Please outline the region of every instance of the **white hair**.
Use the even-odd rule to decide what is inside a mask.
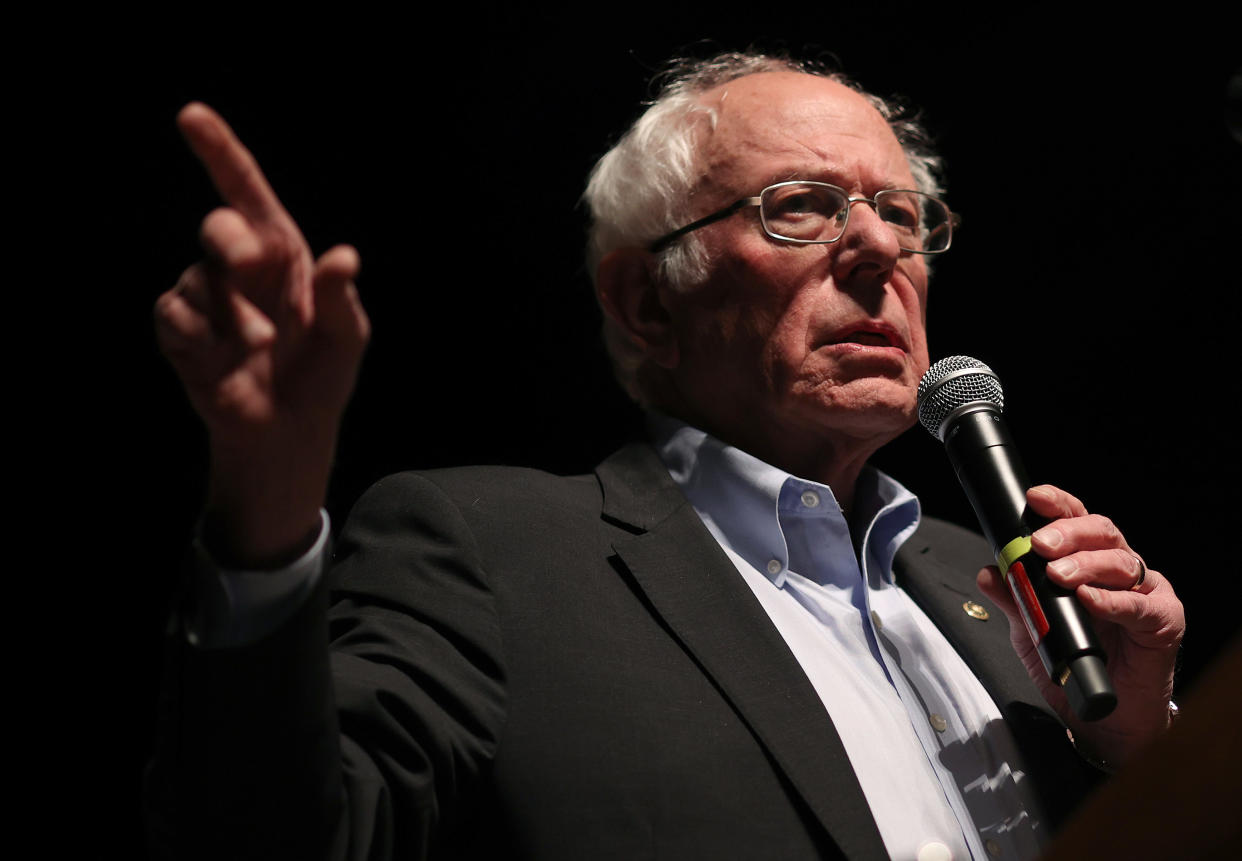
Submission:
[[[699,179],[698,149],[701,127],[714,128],[718,117],[716,109],[700,100],[703,93],[744,76],[763,72],[790,71],[820,76],[846,86],[862,95],[887,121],[904,150],[918,190],[934,195],[941,194],[940,159],[931,149],[927,133],[903,105],[868,93],[848,78],[811,62],[758,53],[727,53],[705,60],[676,60],[652,83],[660,83],[659,93],[646,110],[592,169],[583,199],[591,212],[586,261],[593,280],[604,255],[623,247],[643,247],[694,219],[689,210],[691,189]],[[673,289],[691,289],[707,279],[709,260],[700,238],[691,232],[658,252],[658,273]],[[635,400],[644,401],[636,377],[643,356],[624,331],[605,314],[604,338],[618,381]]]

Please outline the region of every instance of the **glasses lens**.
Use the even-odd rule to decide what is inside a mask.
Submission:
[[[769,187],[761,193],[761,216],[766,230],[775,237],[805,241],[832,241],[840,236],[848,216],[848,199],[840,190],[830,186],[808,183],[786,183]]]
[[[945,204],[937,199],[915,191],[884,191],[876,194],[875,199],[877,213],[894,231],[903,250],[926,253],[934,253],[948,249],[951,236],[951,215]]]

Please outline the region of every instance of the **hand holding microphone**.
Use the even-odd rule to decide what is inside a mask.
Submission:
[[[1106,717],[1118,702],[1105,666],[1105,654],[1095,635],[1087,614],[1071,592],[1049,581],[1043,559],[1032,551],[1030,533],[1049,522],[1028,510],[1026,498],[1028,481],[1002,414],[1003,392],[999,382],[988,366],[967,357],[950,357],[934,364],[919,386],[919,419],[932,434],[943,441],[957,475],[973,507],[1048,676],[1064,689],[1074,713],[1087,722]]]
[[[1010,616],[1014,644],[1033,678],[1076,735],[1099,758],[1118,766],[1170,725],[1169,704],[1177,652],[1185,627],[1184,610],[1167,579],[1143,563],[1109,519],[1089,513],[1077,498],[1049,486],[1030,488],[1002,413],[1003,393],[994,373],[979,360],[958,356],[935,363],[919,386],[919,419],[936,438],[941,439],[1007,579],[1005,585],[985,568],[979,584]]]

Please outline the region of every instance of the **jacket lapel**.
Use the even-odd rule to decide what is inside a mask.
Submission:
[[[747,586],[650,447],[637,444],[621,450],[596,470],[604,493],[603,517],[634,533],[613,543],[618,557],[668,628],[717,686],[847,858],[885,857],[884,847],[846,753],[821,701],[785,642]]]

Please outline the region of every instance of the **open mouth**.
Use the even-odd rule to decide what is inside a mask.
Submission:
[[[828,344],[855,344],[865,346],[895,348],[905,350],[906,348],[900,335],[889,325],[876,321],[870,321],[861,325],[853,326],[832,337]]]
[[[841,339],[838,343],[854,343],[873,346],[895,346],[887,335],[876,332],[854,332]]]

